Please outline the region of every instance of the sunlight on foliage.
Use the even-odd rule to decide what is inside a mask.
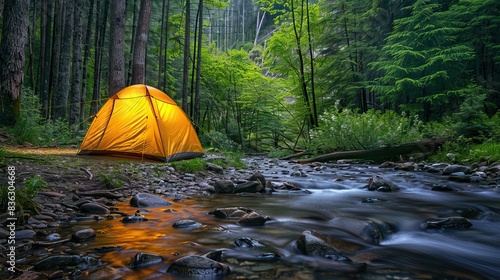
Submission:
[[[181,172],[187,173],[191,173],[204,170],[208,167],[204,159],[198,158],[194,158],[196,159],[193,159],[178,161],[171,162],[172,167],[174,167],[176,171]]]

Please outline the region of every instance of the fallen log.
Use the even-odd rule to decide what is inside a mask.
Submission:
[[[397,146],[386,147],[364,150],[345,151],[329,153],[306,159],[299,160],[300,163],[323,162],[334,160],[348,159],[369,160],[377,163],[390,160],[398,160],[402,155],[420,154],[427,156],[436,152],[440,146],[442,146],[446,141],[451,140],[448,138],[433,138],[409,143],[401,144]]]

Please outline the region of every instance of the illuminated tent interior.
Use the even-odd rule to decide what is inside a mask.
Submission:
[[[135,156],[164,161],[172,161],[193,158],[202,156],[204,152],[195,130],[185,112],[168,96],[162,91],[150,86],[139,84],[124,88],[109,99],[98,112],[89,128],[78,152],[79,155],[108,155],[117,154]]]

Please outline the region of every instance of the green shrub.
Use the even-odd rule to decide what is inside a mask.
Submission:
[[[25,186],[21,188],[16,188],[15,193],[15,213],[19,223],[24,225],[24,213],[27,212],[35,213],[39,213],[39,208],[38,204],[34,199],[38,192],[45,189],[48,185],[48,183],[40,177],[36,175],[29,179],[25,180]],[[0,187],[0,209],[2,213],[6,213],[8,209],[7,209],[9,200],[8,193],[9,192],[7,187]]]
[[[404,113],[399,115],[392,111],[388,111],[384,113],[372,109],[365,113],[359,113],[348,109],[340,110],[333,108],[320,116],[320,126],[311,133],[312,137],[311,145],[318,150],[326,149],[345,150],[353,150],[368,149],[399,144],[419,140],[423,138],[422,133],[424,126],[423,122],[419,120],[417,116],[406,116]]]
[[[41,112],[41,105],[38,97],[29,89],[25,88],[21,96],[21,108],[20,117],[16,122],[16,124],[13,129],[13,133],[15,136],[15,142],[22,144],[27,142],[37,146],[58,145],[79,143],[80,139],[75,139],[71,130],[67,123],[61,119],[53,120],[47,120],[42,117]]]
[[[206,170],[207,166],[207,165],[204,159],[200,158],[196,158],[194,159],[184,160],[171,162],[172,167],[174,167],[176,171],[181,172],[188,173],[192,173],[198,171]]]

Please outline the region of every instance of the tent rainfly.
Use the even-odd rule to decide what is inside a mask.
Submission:
[[[109,99],[98,112],[89,128],[78,153],[82,155],[103,155],[118,154],[136,156],[168,162],[176,160],[188,159],[202,156],[204,152],[197,135],[189,119],[183,110],[168,96],[163,92],[151,86],[138,84],[124,88]]]

